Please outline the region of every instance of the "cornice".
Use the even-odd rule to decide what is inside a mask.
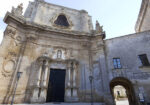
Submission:
[[[55,28],[49,27],[51,26],[41,25],[37,24],[29,21],[23,17],[18,17],[8,12],[7,12],[5,16],[4,21],[5,23],[9,24],[9,22],[13,22],[19,26],[19,27],[24,29],[27,30],[31,30],[36,32],[37,33],[45,33],[57,35],[66,37],[70,38],[68,37],[72,38],[83,39],[85,38],[86,39],[94,39],[99,37],[101,38],[104,36],[102,35],[93,35],[92,31],[91,33],[80,32],[78,31],[66,30]]]
[[[88,14],[89,13],[85,10],[79,10],[67,7],[54,4],[46,2],[44,0],[42,1],[36,1],[34,2],[38,2],[38,3],[50,6],[59,7],[59,8],[71,10],[75,12],[84,13]]]
[[[27,26],[31,28],[32,26],[33,29],[36,28],[47,31],[60,32],[65,34],[80,35],[87,35],[88,36],[89,35],[90,37],[91,33],[82,32],[78,31],[68,30],[59,29],[57,28],[44,25],[40,25],[33,22],[31,22],[26,19],[22,17],[17,17],[12,14],[8,12],[7,12],[4,18],[4,22],[8,24],[10,18],[14,20],[25,27]]]

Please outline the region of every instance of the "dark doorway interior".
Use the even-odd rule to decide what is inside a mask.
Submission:
[[[48,85],[47,98],[46,102],[64,102],[65,85],[65,76],[66,72],[65,70],[55,69],[51,69],[50,72],[49,83]]]

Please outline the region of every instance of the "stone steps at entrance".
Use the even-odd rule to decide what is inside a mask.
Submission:
[[[46,104],[42,104],[45,105],[91,105],[91,103],[44,103]],[[95,103],[92,105],[103,105],[105,104],[99,103]],[[39,105],[40,105],[40,104],[39,103]]]
[[[45,103],[43,104],[12,104],[15,105],[91,105],[91,103]],[[104,105],[106,104],[100,103],[93,103],[93,105]],[[11,105],[9,104],[0,104],[1,105]]]

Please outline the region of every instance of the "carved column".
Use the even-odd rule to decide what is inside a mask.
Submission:
[[[42,67],[43,62],[41,62],[43,61],[38,59],[37,61],[37,65],[39,65],[39,69],[37,71],[37,77],[34,87],[33,85],[33,90],[31,100],[30,99],[31,103],[35,103],[38,102],[39,94],[40,85],[41,81]]]
[[[70,84],[71,80],[71,66],[72,65],[68,64],[68,81],[67,86],[70,87],[71,85],[70,86],[71,82]]]
[[[47,81],[49,66],[49,59],[45,58],[43,62],[43,66],[42,73],[43,71],[42,76],[42,77],[40,89],[41,89],[40,97],[39,98],[40,102],[46,102],[47,86]]]
[[[73,60],[69,60],[68,64],[67,77],[68,75],[67,87],[65,93],[65,100],[71,102],[77,102],[78,101],[78,97],[77,90],[78,90],[76,82],[77,82],[76,77],[77,79],[77,61]]]
[[[46,98],[47,88],[47,81],[49,66],[49,58],[47,57],[40,57],[37,61],[40,66],[39,65],[39,69],[37,73],[38,73],[37,78],[37,80],[36,85],[33,90],[33,94],[31,99],[31,103],[37,103],[37,102],[41,103],[42,102],[46,102]]]
[[[70,100],[71,96],[71,62],[69,61],[67,65],[67,78],[68,76],[67,81],[67,85],[66,83],[67,87],[66,85],[65,96],[65,101],[70,101],[71,99]]]
[[[42,70],[42,66],[41,64],[38,72],[38,73],[37,86],[38,87],[40,87],[41,76]]]
[[[46,82],[48,75],[49,65],[49,61],[47,60],[43,66],[44,66],[43,69],[43,73],[42,78],[41,87],[46,87]]]
[[[76,87],[76,66],[77,66],[75,61],[73,64],[73,87]]]
[[[77,61],[73,61],[73,91],[72,96],[74,101],[78,101],[78,97],[77,90],[78,89],[76,83],[77,81],[76,80],[77,76],[76,78],[77,74],[76,76],[77,70]]]

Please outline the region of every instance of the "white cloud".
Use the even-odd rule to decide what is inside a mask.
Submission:
[[[0,17],[4,17],[7,11],[11,11],[12,7],[12,6],[16,7],[21,3],[23,3],[23,8],[25,9],[22,11],[26,11],[25,10],[26,9],[29,2],[30,1],[34,1],[32,0],[3,0],[0,4]]]

